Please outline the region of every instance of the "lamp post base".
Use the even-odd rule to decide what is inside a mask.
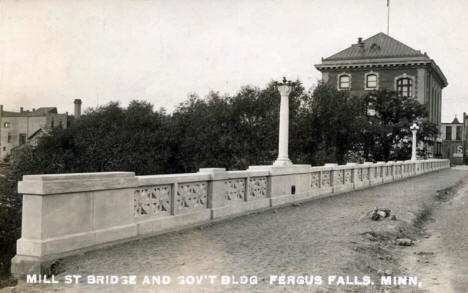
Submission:
[[[289,167],[293,165],[291,161],[287,158],[278,158],[273,164],[273,166],[278,167]]]

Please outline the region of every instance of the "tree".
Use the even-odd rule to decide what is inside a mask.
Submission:
[[[411,135],[410,126],[414,121],[418,121],[420,128],[418,132],[418,141],[422,142],[426,144],[431,144],[437,134],[437,126],[427,120],[427,112],[425,106],[420,104],[417,100],[408,97],[398,96],[395,92],[386,90],[380,90],[374,91],[365,96],[365,103],[368,113],[366,126],[362,130],[364,156],[369,160],[378,161],[401,160],[410,158],[411,154]]]
[[[170,155],[167,148],[169,116],[162,110],[153,112],[153,106],[146,102],[132,101],[126,110],[116,103],[90,110],[68,128],[64,129],[57,128],[53,130],[50,136],[45,136],[40,139],[36,148],[27,150],[12,168],[21,174],[41,173],[95,172],[108,171],[135,171],[139,174],[152,174],[164,172],[167,168],[166,164]]]
[[[204,100],[193,94],[174,111],[172,118],[172,128],[176,138],[173,142],[171,149],[177,158],[174,163],[182,172],[192,172],[201,167],[223,167],[231,169],[246,169],[249,165],[262,164],[271,164],[277,157],[279,107],[280,97],[275,85],[271,83],[264,89],[248,86],[244,87],[234,96],[222,96],[212,91]],[[304,94],[304,89],[298,80],[293,85],[293,90],[290,96],[290,136],[296,138],[297,128],[297,117],[300,106],[300,97]],[[298,154],[298,143],[292,143],[292,154]]]
[[[234,142],[231,134],[233,126],[231,108],[227,97],[222,97],[218,93],[212,92],[204,100],[195,95],[191,95],[188,100],[178,106],[172,116],[171,130],[174,134],[174,138],[170,147],[171,153],[174,157],[173,163],[177,166],[177,172],[195,172],[201,167],[228,167],[233,161],[234,154],[232,153]]]
[[[302,140],[302,152],[305,157],[304,160],[314,164],[321,165],[325,163],[345,163],[346,154],[351,151],[357,148],[360,137],[360,130],[364,121],[364,115],[362,99],[358,97],[351,97],[347,91],[339,91],[327,84],[320,83],[314,90],[311,95],[304,96],[301,124]]]

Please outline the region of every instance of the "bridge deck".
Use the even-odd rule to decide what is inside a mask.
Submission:
[[[389,269],[399,273],[398,258],[403,251],[371,241],[362,234],[369,231],[379,231],[384,235],[413,220],[418,209],[433,202],[436,191],[449,187],[468,176],[468,172],[450,169],[367,189],[319,199],[298,205],[245,216],[192,229],[158,236],[68,258],[60,262],[58,280],[67,274],[92,275],[137,275],[138,291],[152,291],[157,287],[140,285],[144,275],[172,275],[172,285],[158,287],[170,291],[177,289],[186,292],[204,290],[219,292],[221,288],[235,291],[272,290],[277,291],[307,289],[302,285],[290,286],[268,286],[269,275],[321,275],[325,279],[330,275],[353,275],[371,274],[380,269]],[[176,284],[180,275],[232,275],[258,275],[260,285],[222,286],[218,284],[212,286],[181,286]],[[390,208],[398,220],[371,221],[365,215],[376,206]],[[67,284],[27,286],[29,290],[77,289]],[[104,291],[110,287],[80,284],[88,290]],[[394,255],[384,261],[376,256]],[[124,286],[120,289],[131,291],[136,288]]]

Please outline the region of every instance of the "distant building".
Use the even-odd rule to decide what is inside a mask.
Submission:
[[[364,95],[371,91],[385,88],[396,91],[399,95],[416,98],[421,104],[427,105],[430,121],[440,126],[441,118],[442,89],[448,85],[447,80],[443,73],[434,60],[430,59],[427,54],[414,49],[383,33],[379,33],[365,40],[359,37],[357,43],[327,58],[322,59],[322,63],[314,66],[322,73],[323,81],[334,86],[339,90],[349,90],[352,95],[359,96]]]
[[[468,116],[464,112],[463,122],[460,122],[456,116],[451,123],[442,123],[440,128],[442,141],[442,157],[450,160],[452,164],[464,164],[464,152],[466,152],[466,145],[468,125]]]
[[[25,111],[22,106],[19,112],[5,111],[4,112],[3,105],[0,105],[0,160],[3,160],[11,154],[12,150],[22,145],[32,143],[34,146],[37,142],[37,138],[45,134],[49,133],[51,129],[59,127],[62,128],[67,128],[70,122],[70,118],[68,113],[59,114],[56,107],[43,107],[29,111]],[[81,100],[77,99],[75,102],[75,118],[79,118],[81,114]]]

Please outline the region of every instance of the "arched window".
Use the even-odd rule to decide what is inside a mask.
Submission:
[[[339,89],[350,89],[351,83],[351,78],[349,74],[342,74],[344,75],[340,75],[338,79],[338,83]]]
[[[377,89],[377,75],[372,73],[373,74],[370,74],[366,75],[366,89]]]
[[[412,97],[413,95],[413,80],[410,78],[405,77],[403,78],[399,78],[396,83],[396,87],[398,95],[404,97]]]

